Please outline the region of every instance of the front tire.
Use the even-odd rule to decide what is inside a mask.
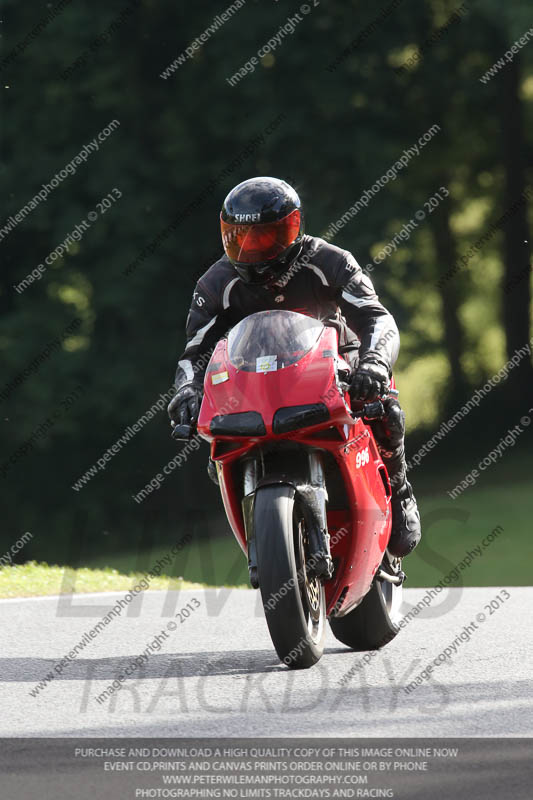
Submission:
[[[308,577],[305,564],[309,557],[305,524],[292,486],[284,484],[259,487],[256,493],[254,507],[254,533],[256,545],[259,582],[266,619],[272,641],[280,660],[292,669],[311,668],[323,654],[326,629],[325,598],[324,588],[319,579]]]

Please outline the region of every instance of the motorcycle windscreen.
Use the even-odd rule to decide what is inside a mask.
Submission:
[[[228,356],[233,366],[243,371],[263,373],[276,371],[297,363],[301,359],[311,350],[318,340],[324,328],[323,324],[317,319],[305,316],[291,311],[275,310],[256,313],[244,319],[231,330],[228,337]]]

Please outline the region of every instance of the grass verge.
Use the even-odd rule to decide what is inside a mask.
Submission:
[[[126,592],[145,576],[140,573],[124,574],[115,569],[109,568],[98,569],[82,568],[75,570],[55,565],[51,566],[44,563],[29,562],[22,565],[8,566],[0,568],[0,598],[8,598],[55,595],[66,593],[86,593],[110,591]],[[151,579],[149,588],[153,590],[182,589],[194,589],[201,588],[200,584],[179,578],[170,579],[162,575]]]

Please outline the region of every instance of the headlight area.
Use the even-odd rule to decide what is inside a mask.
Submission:
[[[281,408],[276,411],[273,421],[273,434],[281,434],[326,422],[330,419],[330,414],[326,405],[321,403],[303,405]]]
[[[215,436],[238,436],[242,437],[265,436],[266,430],[264,422],[260,413],[252,411],[226,414],[213,417],[210,423],[210,432]]]

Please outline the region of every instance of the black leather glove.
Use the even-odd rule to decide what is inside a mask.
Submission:
[[[374,362],[367,362],[361,361],[351,380],[349,392],[352,399],[357,400],[371,401],[387,392],[390,387],[389,370],[384,366]]]
[[[191,425],[198,419],[202,395],[201,389],[190,384],[180,388],[170,402],[167,409],[171,421],[171,425]]]

